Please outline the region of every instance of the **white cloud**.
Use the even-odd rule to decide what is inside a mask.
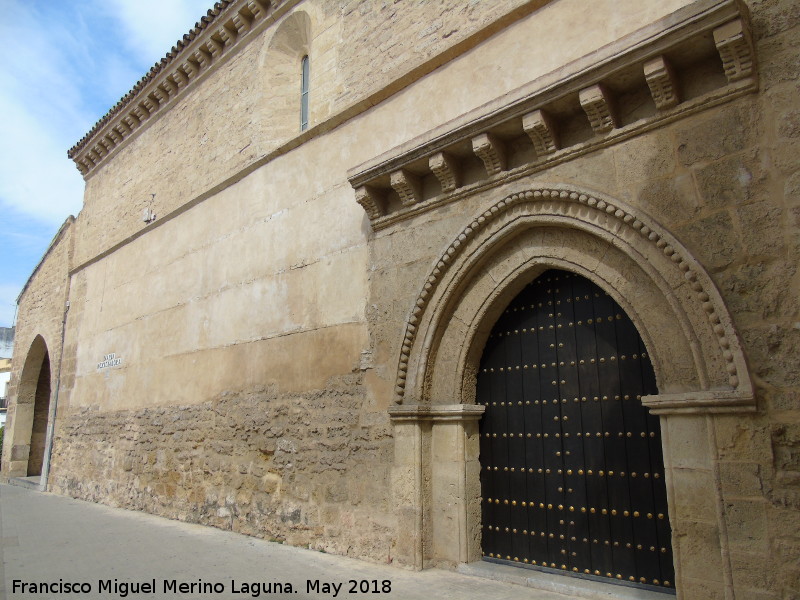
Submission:
[[[77,213],[81,205],[83,183],[79,174],[65,155],[72,138],[91,121],[90,113],[81,104],[82,95],[73,75],[69,59],[78,42],[67,29],[49,29],[33,4],[12,3],[2,31],[3,41],[18,49],[14,61],[5,61],[0,68],[0,112],[3,116],[4,137],[0,141],[0,200],[6,209],[10,207],[57,227],[70,213]]]
[[[69,214],[77,214],[82,205],[83,179],[66,153],[120,97],[127,93],[152,64],[165,55],[178,38],[188,31],[212,3],[208,0],[97,0],[93,2],[42,4],[11,0],[0,31],[6,45],[17,48],[14,60],[0,64],[0,114],[4,116],[3,136],[0,142],[0,202],[58,227]]]
[[[4,143],[0,146],[0,162],[3,166],[3,175],[0,179],[0,198],[6,204],[43,221],[58,225],[70,214],[77,214],[81,207],[83,188],[83,180],[71,161],[67,159],[64,138],[53,131],[27,107],[11,98],[5,92],[0,92],[0,114],[4,115],[4,134],[14,140],[14,144]]]
[[[148,61],[150,66],[164,57],[176,42],[194,26],[213,4],[213,0],[108,0],[104,3],[111,16],[120,22],[122,29],[119,39],[133,52],[137,53]]]
[[[0,61],[0,114],[4,115],[0,139],[0,221],[5,225],[0,250],[0,325],[11,325],[15,301],[28,274],[45,251],[51,238],[69,214],[77,214],[82,205],[84,181],[66,153],[172,46],[211,6],[213,0],[64,0],[57,1],[2,0],[4,15],[0,22],[0,37],[7,46],[14,49],[13,60]]]

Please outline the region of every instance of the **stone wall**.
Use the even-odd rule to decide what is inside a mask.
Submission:
[[[113,158],[104,162],[88,176],[84,207],[77,224],[76,265],[80,265],[113,246],[137,235],[147,226],[141,217],[149,209],[158,219],[216,193],[277,152],[284,152],[316,132],[324,132],[357,112],[387,98],[500,29],[521,19],[534,30],[516,50],[511,35],[495,49],[485,46],[482,72],[492,73],[492,77],[473,81],[471,86],[435,84],[422,112],[418,100],[398,102],[404,118],[389,128],[391,135],[380,140],[381,151],[422,133],[536,77],[548,73],[686,4],[688,0],[674,0],[648,5],[626,0],[626,5],[610,2],[595,5],[596,14],[610,14],[608,28],[564,29],[565,39],[554,40],[552,22],[565,23],[583,10],[577,0],[548,4],[540,0],[514,0],[497,9],[497,4],[486,0],[463,7],[457,2],[415,2],[408,6],[365,0],[335,8],[332,3],[306,0],[193,86],[139,130]],[[307,45],[311,62],[311,131],[305,136],[299,133],[299,106],[290,97],[300,86],[287,80],[293,64],[299,73],[299,52]],[[290,20],[309,22],[309,34],[285,33],[281,27]],[[381,68],[372,64],[377,54],[364,48],[386,48]],[[462,60],[460,74],[449,79],[472,77],[472,66]],[[359,162],[356,157],[344,170]],[[340,43],[354,38],[359,43]]]
[[[290,394],[279,394],[274,387],[233,391],[197,405],[157,407],[134,410],[101,412],[86,408],[75,409],[62,421],[55,444],[58,451],[52,467],[51,490],[58,493],[218,527],[294,545],[377,561],[392,563],[395,525],[389,496],[388,471],[393,446],[387,414],[364,412],[366,400],[360,372],[331,380],[323,391]]]
[[[681,242],[712,278],[740,336],[757,391],[755,414],[662,416],[670,459],[669,478],[690,501],[670,506],[683,598],[792,598],[800,579],[800,452],[797,357],[800,352],[800,242],[800,169],[797,64],[800,15],[789,1],[750,1],[761,90],[596,149],[512,181],[504,181],[375,232],[353,197],[346,171],[539,78],[686,3],[594,3],[594,22],[608,16],[608,28],[553,27],[576,17],[584,3],[567,0],[546,4],[510,2],[503,7],[516,12],[492,38],[495,3],[414,3],[414,9],[370,1],[348,3],[338,12],[310,0],[297,8],[308,13],[312,58],[315,42],[327,58],[311,65],[326,92],[312,101],[312,117],[319,122],[382,88],[385,99],[332,120],[269,155],[283,140],[270,136],[270,110],[261,103],[275,46],[269,29],[157,119],[88,179],[85,207],[74,228],[78,246],[69,293],[70,303],[50,486],[57,492],[373,560],[423,566],[413,555],[410,523],[425,516],[398,506],[412,479],[404,461],[421,472],[426,486],[434,476],[448,485],[425,492],[442,506],[452,498],[465,504],[459,464],[475,480],[477,469],[473,429],[446,423],[431,440],[393,426],[388,418],[406,323],[437,259],[475,217],[512,192],[544,184],[565,184],[622,201],[649,216]],[[42,334],[53,356],[59,342],[69,256],[66,236],[50,251],[22,298],[13,371],[19,374],[34,336]],[[442,513],[451,530],[425,533],[425,549],[458,543],[456,517]],[[296,57],[304,47],[289,34],[277,54]],[[482,29],[486,40],[470,50],[453,46]],[[110,351],[123,357],[120,366],[98,370],[97,363]],[[382,53],[361,54],[365,45],[338,41],[365,38]],[[430,74],[404,75],[430,59]],[[139,220],[147,207],[158,215],[150,226]],[[574,43],[555,44],[547,35],[571,35]],[[464,556],[424,562],[451,566]]]
[[[20,297],[15,334],[15,349],[12,361],[12,374],[8,389],[9,403],[3,443],[2,464],[2,477],[27,475],[28,460],[34,416],[35,397],[44,350],[49,352],[50,391],[55,390],[62,333],[62,323],[69,294],[68,274],[71,260],[74,222],[71,216],[58,232],[42,260],[30,278]]]
[[[758,413],[751,415],[685,418],[665,417],[661,428],[668,428],[675,454],[673,481],[687,487],[700,476],[711,480],[716,468],[728,547],[700,532],[718,519],[713,503],[693,502],[679,506],[674,528],[679,552],[697,552],[706,557],[730,555],[731,578],[738,598],[788,598],[798,594],[800,547],[797,526],[800,462],[798,458],[798,424],[800,420],[796,358],[800,352],[800,287],[798,229],[798,121],[796,67],[798,63],[798,13],[786,2],[754,2],[751,6],[760,71],[760,92],[531,176],[525,183],[565,183],[595,190],[642,208],[682,242],[707,269],[732,313],[756,384]],[[519,186],[500,186],[489,192],[459,199],[458,204],[434,210],[378,232],[370,246],[373,269],[369,321],[377,345],[375,355],[388,371],[394,367],[403,339],[398,333],[439,255],[472,219]],[[724,564],[683,564],[684,597],[720,598],[725,597]],[[698,444],[712,444],[712,457],[706,461]]]

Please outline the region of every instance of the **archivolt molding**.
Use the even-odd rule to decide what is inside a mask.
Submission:
[[[677,394],[663,394],[643,400],[654,413],[746,411],[755,409],[753,390],[742,347],[730,316],[718,291],[705,270],[680,242],[641,210],[602,195],[565,186],[547,186],[510,194],[473,219],[437,259],[418,296],[407,321],[398,366],[394,400],[396,404],[424,404],[432,400],[426,394],[435,366],[439,342],[448,328],[462,328],[461,339],[473,340],[477,323],[453,318],[453,307],[471,279],[476,278],[482,263],[505,248],[504,240],[522,231],[544,228],[558,228],[580,232],[622,253],[639,267],[656,293],[668,295],[669,310],[677,321],[675,335],[683,337],[684,347],[692,349],[697,376],[694,389]],[[443,368],[464,371],[464,364],[448,364]],[[542,263],[552,266],[565,263],[544,258]],[[528,247],[517,251],[528,252],[535,259],[536,248]],[[634,310],[623,298],[616,298],[628,311]],[[461,351],[458,361],[466,360],[467,351]],[[719,371],[721,364],[724,371],[707,374],[705,370]]]

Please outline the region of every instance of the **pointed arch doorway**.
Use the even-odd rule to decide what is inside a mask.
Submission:
[[[644,345],[632,321],[609,295],[588,279],[566,271],[551,269],[539,276],[516,296],[497,320],[486,343],[477,377],[477,404],[486,407],[480,423],[480,448],[482,515],[482,552],[484,559],[663,589],[675,586],[659,421],[641,405],[641,396],[657,392],[654,372]]]
[[[477,376],[491,330],[517,295],[549,269],[563,269],[597,283],[625,312],[642,338],[657,381],[657,392],[642,396],[641,403],[659,419],[665,468],[670,522],[677,534],[672,541],[675,573],[674,589],[691,596],[697,580],[722,598],[722,589],[732,589],[729,546],[723,496],[719,484],[718,449],[714,441],[714,419],[720,416],[755,411],[755,395],[737,330],[713,281],[688,248],[642,210],[613,198],[567,185],[549,185],[517,191],[493,203],[467,223],[435,261],[410,310],[400,347],[393,406],[389,409],[395,441],[393,491],[398,513],[397,560],[417,568],[470,565],[484,554],[479,426],[486,407],[476,402]],[[533,575],[527,581],[547,583]]]
[[[51,416],[52,374],[50,353],[47,345],[41,336],[36,336],[28,352],[17,389],[16,400],[9,409],[9,418],[6,435],[11,438],[8,466],[8,475],[12,478],[36,478],[46,475],[48,458],[48,438]],[[41,483],[37,478],[28,482],[37,485]]]

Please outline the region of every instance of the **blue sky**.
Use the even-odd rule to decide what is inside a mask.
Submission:
[[[0,63],[0,257],[0,326],[12,326],[17,296],[64,220],[81,211],[84,181],[66,153],[192,26],[213,4],[213,0],[0,0],[0,36],[9,52]]]

